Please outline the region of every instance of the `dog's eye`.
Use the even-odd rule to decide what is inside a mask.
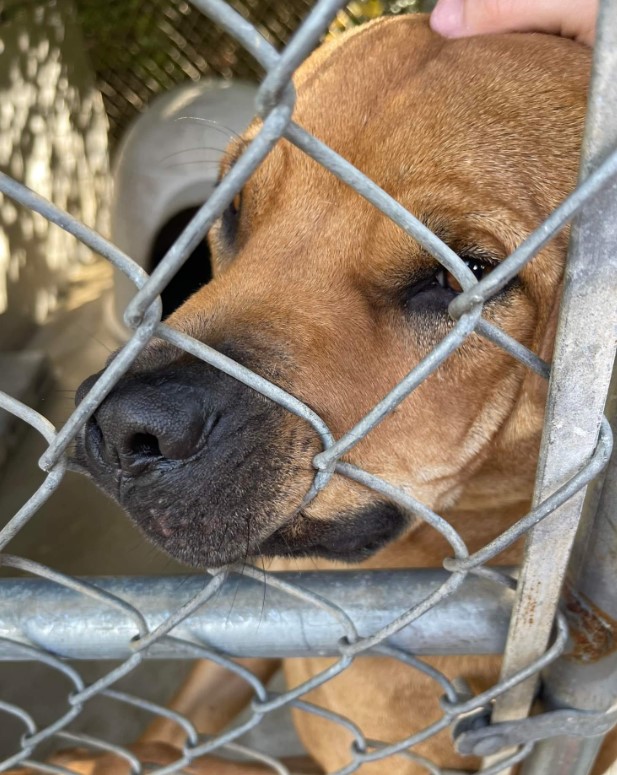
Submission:
[[[237,234],[238,224],[242,202],[242,193],[238,192],[223,213],[222,220],[222,227],[225,240],[229,243],[233,243]]]
[[[462,292],[462,287],[456,278],[449,272],[442,268],[435,276],[436,283],[443,288],[450,290],[457,294]],[[476,279],[480,280],[493,268],[487,263],[482,261],[475,257],[461,257],[464,262],[473,273]]]
[[[435,270],[405,287],[403,299],[404,306],[408,313],[430,312],[441,313],[445,312],[450,302],[454,296],[462,292],[462,287],[456,278],[449,272],[443,268]],[[458,253],[462,259],[471,270],[478,280],[482,279],[494,267],[494,259],[477,254],[467,255]]]

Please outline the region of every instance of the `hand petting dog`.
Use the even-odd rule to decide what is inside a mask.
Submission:
[[[488,33],[519,32],[545,32],[573,39],[591,46],[595,40],[596,19],[598,11],[598,0],[499,0],[439,0],[431,16],[431,28],[445,37],[455,38]]]

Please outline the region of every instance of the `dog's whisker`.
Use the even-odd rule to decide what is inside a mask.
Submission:
[[[185,148],[168,154],[160,158],[159,162],[163,163],[171,159],[184,154],[199,151],[212,151],[222,155],[225,151],[225,149],[211,146],[197,146],[195,147]],[[217,159],[216,162],[218,164],[219,159]]]
[[[99,337],[90,331],[87,331],[88,336],[94,341],[98,343],[102,347],[110,354],[113,354],[114,350]]]
[[[263,619],[264,612],[265,608],[266,597],[267,583],[267,573],[265,568],[265,564],[264,557],[262,556],[258,558],[261,562],[261,568],[263,575],[263,591],[262,604],[260,613],[259,617],[258,626],[259,627]]]
[[[242,566],[238,573],[239,573],[239,577],[236,584],[234,593],[226,619],[226,627],[230,622],[230,618],[232,614],[235,603],[238,593],[244,569],[246,566],[246,561],[242,561]]]
[[[176,121],[187,120],[206,124],[213,129],[227,135],[228,139],[235,136],[245,147],[249,144],[242,136],[240,133],[216,120],[197,116],[181,116],[175,119]]]

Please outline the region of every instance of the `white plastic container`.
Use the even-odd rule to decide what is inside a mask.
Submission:
[[[112,241],[148,272],[152,271],[195,212],[208,198],[214,187],[222,154],[232,136],[243,131],[254,116],[255,86],[247,83],[209,79],[180,86],[157,98],[132,125],[123,138],[116,153],[113,168],[113,190],[111,219]],[[164,314],[168,314],[181,301],[210,278],[209,250],[205,242],[196,250],[163,293]],[[120,272],[115,269],[114,288],[108,323],[118,339],[126,339],[128,332],[123,323],[124,308],[136,292],[135,286]]]

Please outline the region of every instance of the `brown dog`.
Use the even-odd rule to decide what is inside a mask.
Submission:
[[[589,50],[571,41],[539,35],[513,35],[446,41],[430,31],[426,18],[409,16],[378,20],[320,48],[297,72],[295,121],[365,172],[459,253],[479,278],[507,256],[572,189],[576,179],[590,62]],[[280,141],[210,233],[216,276],[171,317],[170,324],[238,360],[310,404],[338,436],[351,427],[453,328],[446,308],[461,287],[415,241],[347,186],[286,141]],[[243,385],[160,341],[151,343],[88,424],[77,455],[90,474],[123,505],[147,535],[181,561],[210,567],[255,555],[284,557],[281,563],[331,566],[359,560],[369,567],[438,567],[451,550],[436,532],[374,492],[338,475],[307,507],[299,507],[315,473],[311,463],[321,444],[309,425]],[[393,483],[448,517],[475,551],[524,513],[532,490],[546,391],[544,383],[494,345],[474,335],[345,458]],[[393,661],[374,657],[362,659],[307,698],[354,720],[369,739],[401,740],[440,716],[435,684]],[[541,356],[550,357],[567,237],[561,233],[485,308],[485,317]],[[350,735],[317,716],[297,713],[296,723],[307,750],[327,772],[349,763]],[[432,659],[448,676],[465,675],[476,690],[497,681],[499,660],[484,658]],[[472,770],[478,763],[455,755],[444,733],[419,746],[418,752],[445,766]],[[425,769],[398,756],[363,768],[362,773],[412,775]],[[324,668],[324,659],[301,659],[285,663],[288,682],[293,686]],[[261,125],[257,122],[228,151],[223,176]],[[518,560],[514,548],[499,558],[504,563]]]

